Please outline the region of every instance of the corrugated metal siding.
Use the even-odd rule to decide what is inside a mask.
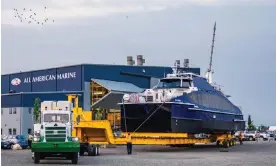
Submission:
[[[81,91],[82,89],[82,67],[80,66],[71,66],[73,67],[69,67],[59,68],[57,70],[57,91]]]
[[[31,77],[31,72],[28,72],[24,73],[14,74],[10,75],[10,90],[14,90],[16,93],[21,92],[30,92],[31,90],[31,84],[27,82],[27,79]],[[17,84],[13,84],[16,83],[16,80],[18,81]]]
[[[56,86],[56,69],[48,69],[50,70],[38,71],[32,72],[32,91],[35,92],[41,92],[52,91],[56,91],[57,87]]]
[[[9,79],[9,75],[2,75],[1,78],[1,92],[2,94],[10,92],[9,91],[9,87],[10,83]]]
[[[2,89],[1,94],[5,94],[9,92],[10,90],[14,90],[16,93],[25,92],[38,92],[61,91],[81,91],[82,89],[82,65],[74,65],[76,66],[71,66],[59,68],[55,68],[28,72],[16,73],[17,74],[3,75],[1,76],[2,80]],[[13,79],[17,81],[18,85],[12,85],[11,82]]]
[[[17,107],[33,107],[35,98],[39,98],[42,101],[51,100],[55,101],[60,100],[67,100],[67,95],[70,94],[79,94],[82,96],[79,96],[79,106],[82,107],[83,107],[83,92],[68,92],[62,93],[64,92],[58,93],[54,93],[54,92],[52,93],[26,93],[5,95],[1,95],[1,106],[2,108]]]
[[[59,68],[53,68],[49,69],[18,73],[7,75],[2,75],[2,94],[8,93],[11,90],[15,90],[16,93],[23,92],[35,92],[58,91],[79,91],[83,90],[84,82],[90,82],[91,78],[101,79],[131,83],[141,88],[150,88],[150,82],[151,77],[160,78],[164,77],[165,74],[173,72],[171,71],[173,70],[169,67],[140,66],[109,65],[86,64],[84,65],[80,65],[70,66]],[[200,74],[200,68],[193,68],[191,69],[184,69],[199,74]],[[20,84],[16,85],[12,85],[11,82],[14,78],[19,78],[16,80],[20,80]]]
[[[21,94],[15,94],[11,95],[1,95],[1,108],[19,107],[23,106],[22,105],[22,101]]]
[[[82,95],[79,98],[79,106],[82,107],[83,107],[83,93],[79,92],[73,92],[69,93],[69,92],[67,93],[44,93],[46,94],[37,93],[23,94],[22,99],[23,103],[23,107],[33,107],[35,98],[39,98],[41,101],[45,101],[49,100],[53,101],[62,100],[67,100],[67,94],[73,94],[71,93],[77,94],[75,93]]]

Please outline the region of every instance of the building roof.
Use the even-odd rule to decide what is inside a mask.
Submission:
[[[92,108],[96,108],[99,107],[107,109],[118,109],[120,108],[118,104],[119,103],[121,102],[124,94],[127,93],[138,93],[143,91],[144,89],[138,87],[130,83],[114,81],[98,79],[90,79],[93,81],[99,84],[110,91],[109,93],[95,103],[91,105]]]
[[[98,107],[106,109],[115,109],[119,110],[120,108],[121,107],[117,104],[122,102],[122,99],[124,94],[122,93],[116,93],[112,92],[108,94],[98,101],[92,105],[90,106],[93,108],[98,108]]]
[[[90,64],[82,63],[80,64],[71,64],[60,66],[55,66],[47,68],[43,68],[30,70],[21,71],[17,72],[13,72],[1,74],[2,76],[7,75],[18,74],[22,73],[33,72],[47,70],[61,68],[67,67],[82,66],[86,65],[99,66],[117,66],[126,67],[124,66],[131,67],[142,67],[140,68],[146,67],[163,68],[172,68],[169,66],[163,66],[147,65],[141,65],[143,66],[134,65],[130,66],[132,65],[115,64]],[[200,67],[193,66],[191,67],[189,68],[198,68]]]
[[[104,87],[110,91],[119,92],[129,92],[127,93],[131,92],[136,93],[141,92],[145,89],[139,88],[139,87],[134,85],[134,84],[123,82],[114,81],[99,79],[92,79],[90,80],[94,81]]]

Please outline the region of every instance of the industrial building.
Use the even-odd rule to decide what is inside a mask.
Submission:
[[[38,70],[1,75],[1,98],[2,102],[1,107],[1,135],[16,134],[27,134],[32,132],[33,124],[33,107],[35,98],[39,98],[41,101],[52,100],[67,100],[67,95],[72,93],[82,95],[79,97],[80,101],[80,106],[85,110],[91,110],[98,107],[115,110],[119,109],[117,103],[122,101],[121,100],[124,93],[142,92],[146,88],[150,88],[157,84],[158,80],[168,73],[172,72],[171,67],[157,66],[144,66],[143,64],[145,61],[140,54],[137,58],[137,66],[131,56],[127,58],[127,65],[114,65],[92,64],[84,64]],[[189,68],[186,63],[184,70],[198,74],[200,74],[200,68]]]

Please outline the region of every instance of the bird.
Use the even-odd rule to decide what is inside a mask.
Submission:
[[[25,7],[23,10],[25,11]]]
[[[33,14],[36,15],[36,13]]]

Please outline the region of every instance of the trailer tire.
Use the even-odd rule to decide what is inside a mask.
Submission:
[[[96,145],[97,147],[97,154],[95,155],[99,156],[100,154],[100,145]]]
[[[230,147],[229,144],[230,144],[229,140],[225,139],[223,142],[223,147],[225,148],[229,148]]]
[[[97,156],[98,152],[98,147],[99,146],[95,145],[93,147],[93,156]]]
[[[39,164],[40,162],[40,153],[38,152],[34,152],[34,162],[35,164]]]
[[[235,139],[230,140],[232,141],[232,146],[235,146],[236,144],[236,143]]]
[[[219,145],[220,147],[220,143],[219,139],[216,143],[217,148]]]
[[[78,160],[79,156],[78,152],[73,152],[71,160],[72,164],[78,164]]]
[[[87,152],[88,150],[88,156],[96,156],[97,154],[97,150],[96,145],[88,145]]]
[[[87,149],[88,155],[88,156],[92,156],[93,154],[93,149],[92,145],[88,145]]]

